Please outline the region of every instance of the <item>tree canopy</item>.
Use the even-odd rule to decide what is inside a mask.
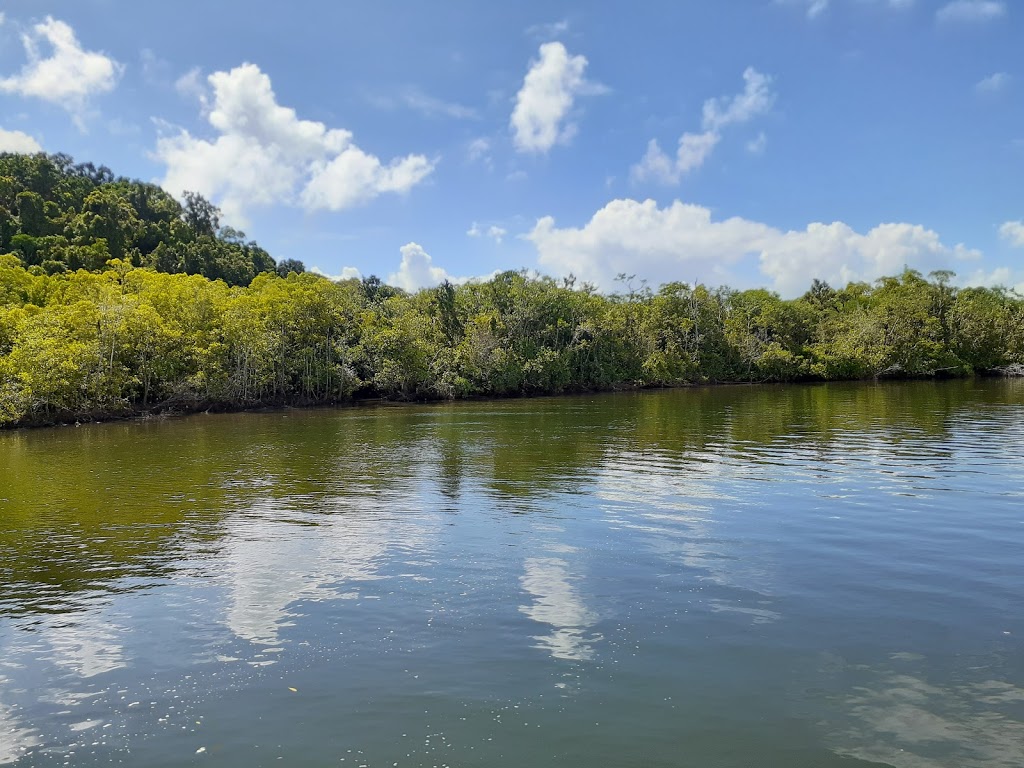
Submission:
[[[183,204],[158,186],[115,176],[106,166],[95,167],[92,163],[77,164],[67,155],[1,153],[0,158],[0,253],[11,253],[31,272],[53,274],[81,269],[96,271],[104,269],[108,260],[116,259],[161,272],[195,274],[224,281],[229,285],[248,285],[256,275],[281,268],[265,250],[236,230],[221,226],[221,215],[217,207],[197,193],[185,191]],[[286,260],[287,271],[304,272],[301,261]]]

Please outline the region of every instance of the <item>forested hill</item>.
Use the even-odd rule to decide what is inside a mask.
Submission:
[[[102,270],[112,258],[161,272],[195,274],[224,281],[229,285],[248,285],[257,274],[281,269],[283,274],[303,270],[300,262],[288,260],[279,265],[254,242],[244,242],[244,233],[220,225],[220,211],[198,194],[186,193],[184,206],[158,186],[114,176],[108,168],[90,163],[76,164],[67,155],[30,155],[1,153],[0,158],[0,253],[13,253],[26,268],[51,274],[77,269]]]

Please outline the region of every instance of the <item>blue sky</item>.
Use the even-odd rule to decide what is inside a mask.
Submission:
[[[616,274],[625,272],[654,283],[676,280],[774,288],[785,296],[799,295],[815,276],[836,284],[914,269],[954,269],[962,283],[1024,285],[1024,5],[1004,0],[778,0],[622,3],[520,2],[241,3],[8,0],[0,3],[0,149],[60,151],[110,167],[117,173],[204,193],[224,208],[226,220],[282,258],[296,258],[328,274],[376,274],[409,289],[516,267],[581,278],[614,291]]]

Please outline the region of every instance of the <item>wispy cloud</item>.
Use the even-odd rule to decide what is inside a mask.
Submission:
[[[467,236],[476,238],[485,237],[492,239],[495,243],[500,245],[507,234],[507,230],[497,225],[490,225],[485,229],[479,226],[476,221],[471,226],[466,232]]]
[[[752,67],[748,67],[743,74],[745,85],[743,92],[730,97],[717,97],[705,101],[702,112],[702,133],[686,132],[680,137],[674,159],[663,151],[656,139],[650,139],[645,156],[631,170],[631,177],[634,182],[652,180],[667,184],[677,184],[683,176],[701,166],[710,155],[721,139],[723,129],[732,125],[744,123],[769,110],[775,101],[776,95],[772,88],[772,77],[759,72]],[[766,138],[762,132],[758,140],[763,148]]]
[[[947,23],[953,23],[957,22],[970,23],[986,22],[1000,18],[1006,14],[1006,4],[1001,0],[954,0],[939,8],[936,12],[937,21]]]
[[[374,106],[383,109],[392,110],[404,108],[412,110],[430,118],[447,118],[467,120],[475,120],[481,118],[477,109],[456,102],[444,100],[427,93],[415,86],[407,86],[393,95],[374,94],[369,99]]]
[[[982,79],[975,84],[975,90],[980,93],[995,93],[1004,89],[1009,83],[1011,79],[1007,73],[1003,72],[998,72]]]
[[[531,37],[539,40],[548,41],[562,36],[568,32],[570,25],[568,19],[564,19],[553,22],[536,24],[532,25],[526,29],[526,34]]]
[[[775,0],[776,5],[783,5],[799,7],[804,7],[807,19],[815,19],[821,16],[828,10],[831,5],[831,0]],[[892,9],[897,10],[909,8],[913,5],[915,0],[876,0],[876,2],[882,3],[886,6]]]

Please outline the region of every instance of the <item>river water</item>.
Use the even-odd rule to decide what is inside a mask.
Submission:
[[[997,767],[1024,766],[1024,381],[711,388],[531,400],[235,414],[0,433],[0,764],[22,766],[569,766],[734,768]]]

